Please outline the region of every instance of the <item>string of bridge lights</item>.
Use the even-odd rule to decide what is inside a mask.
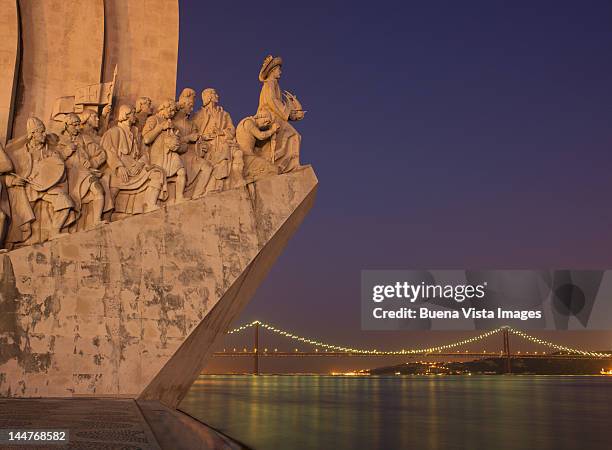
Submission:
[[[586,351],[558,345],[548,341],[532,336],[520,331],[507,326],[498,328],[473,337],[451,343],[433,347],[412,349],[406,349],[391,351],[382,351],[375,349],[359,349],[324,343],[313,339],[303,337],[277,328],[269,324],[256,320],[236,328],[227,332],[227,334],[235,334],[257,325],[265,329],[285,337],[301,342],[323,348],[327,350],[331,350],[361,354],[389,355],[424,354],[440,352],[482,340],[500,332],[504,329],[522,338],[535,343],[553,348],[560,351],[594,357],[611,357],[612,355],[603,353]]]
[[[522,338],[538,344],[547,346],[554,349],[565,352],[579,354],[584,356],[597,357],[607,358],[612,356],[611,354],[594,352],[586,351],[563,346],[532,336],[519,330],[508,327],[508,330],[512,333]]]

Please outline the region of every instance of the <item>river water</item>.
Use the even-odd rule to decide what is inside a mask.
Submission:
[[[182,410],[254,449],[310,449],[325,450],[386,449],[545,449],[612,448],[612,377],[582,376],[400,376],[378,377],[296,375],[292,376],[207,376],[198,379],[181,405]]]

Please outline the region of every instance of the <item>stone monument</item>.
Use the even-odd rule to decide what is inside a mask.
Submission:
[[[0,195],[0,397],[95,397],[133,399],[141,406],[153,402],[175,409],[203,368],[216,336],[225,332],[256,289],[314,202],[318,182],[311,167],[299,164],[300,135],[289,122],[303,119],[305,113],[295,95],[280,92],[281,57],[266,56],[258,76],[263,84],[257,113],[240,121],[237,128],[213,88],[202,89],[203,108],[192,115],[196,90],[186,87],[175,102],[178,41],[178,5],[176,0],[92,0],[85,2],[58,2],[50,0],[0,0]]]

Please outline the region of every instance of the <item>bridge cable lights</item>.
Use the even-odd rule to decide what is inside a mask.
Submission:
[[[548,341],[540,339],[518,330],[505,326],[485,332],[479,335],[447,344],[426,348],[406,349],[391,351],[381,351],[374,349],[359,349],[324,343],[316,340],[300,336],[277,328],[269,324],[257,320],[241,326],[227,332],[227,334],[233,334],[238,333],[256,325],[258,325],[281,336],[285,337],[322,348],[326,351],[332,350],[351,353],[381,355],[431,354],[473,343],[489,337],[500,332],[504,329],[526,340],[558,350],[590,357],[612,357],[610,354],[586,351],[558,345]]]

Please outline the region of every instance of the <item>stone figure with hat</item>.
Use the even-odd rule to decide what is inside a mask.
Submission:
[[[45,126],[41,120],[31,116],[26,123],[27,134],[24,143],[14,150],[11,155],[15,171],[6,176],[5,180],[8,187],[12,219],[7,242],[15,244],[24,242],[31,238],[34,242],[38,242],[53,238],[65,232],[64,228],[76,221],[75,204],[69,194],[64,152],[57,135],[51,133],[47,134]]]
[[[282,95],[279,82],[282,72],[281,68],[283,63],[282,58],[269,55],[264,59],[259,75],[259,80],[263,83],[259,101],[258,114],[268,111],[272,116],[274,123],[278,125],[279,129],[275,137],[262,148],[262,155],[278,166],[281,173],[289,172],[300,167],[299,157],[301,136],[289,122],[303,119],[305,113],[296,96],[287,91]]]
[[[81,120],[75,113],[70,113],[64,116],[64,129],[61,134],[60,141],[64,148],[65,162],[67,170],[69,192],[76,205],[76,210],[79,216],[76,223],[77,230],[99,225],[106,222],[103,218],[103,214],[111,210],[112,205],[108,183],[102,183],[103,172],[102,168],[106,161],[106,154],[99,144],[89,137],[85,138],[81,133]]]

